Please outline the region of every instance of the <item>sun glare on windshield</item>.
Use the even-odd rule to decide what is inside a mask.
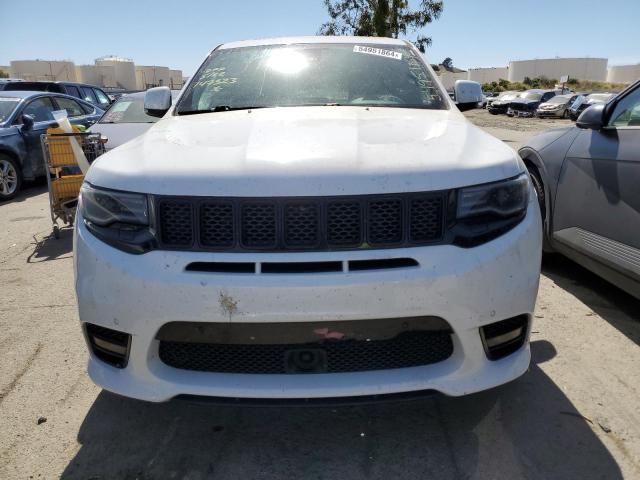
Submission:
[[[267,63],[268,68],[283,74],[296,74],[308,67],[309,63],[307,57],[300,52],[288,49],[278,49],[272,51],[268,60]]]

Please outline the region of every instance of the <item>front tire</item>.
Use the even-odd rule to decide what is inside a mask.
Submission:
[[[544,252],[549,254],[555,252],[551,245],[546,230],[546,213],[547,213],[545,192],[542,180],[537,168],[531,165],[527,165],[527,169],[533,185],[537,198],[542,220],[543,251]]]
[[[17,161],[8,155],[0,154],[0,202],[12,199],[20,190],[22,182],[21,170]]]

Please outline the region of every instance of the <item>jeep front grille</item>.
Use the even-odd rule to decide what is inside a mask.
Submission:
[[[156,197],[157,222],[159,233],[158,238],[161,248],[190,250],[227,251],[263,251],[361,249],[412,246],[436,243],[443,239],[447,192],[431,192],[391,195],[371,195],[339,197],[216,198],[194,197]]]

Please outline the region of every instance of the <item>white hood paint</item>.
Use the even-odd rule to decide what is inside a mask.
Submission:
[[[524,168],[515,151],[470,123],[456,110],[434,110],[327,106],[277,108],[213,113],[179,117],[169,114],[140,137],[101,157],[93,164],[86,178],[92,184],[106,188],[157,194],[208,196],[301,196],[382,193],[439,190],[494,181],[518,175]]]

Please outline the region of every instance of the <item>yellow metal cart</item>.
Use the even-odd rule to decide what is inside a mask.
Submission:
[[[78,149],[71,143],[75,140],[90,163],[105,151],[100,134],[90,133],[83,133],[74,127],[74,133],[65,133],[59,128],[49,128],[46,134],[41,135],[42,151],[48,171],[47,177],[50,205],[50,210],[54,237],[59,238],[60,229],[58,225],[58,220],[69,226],[73,224],[80,190],[84,177],[78,163]]]

